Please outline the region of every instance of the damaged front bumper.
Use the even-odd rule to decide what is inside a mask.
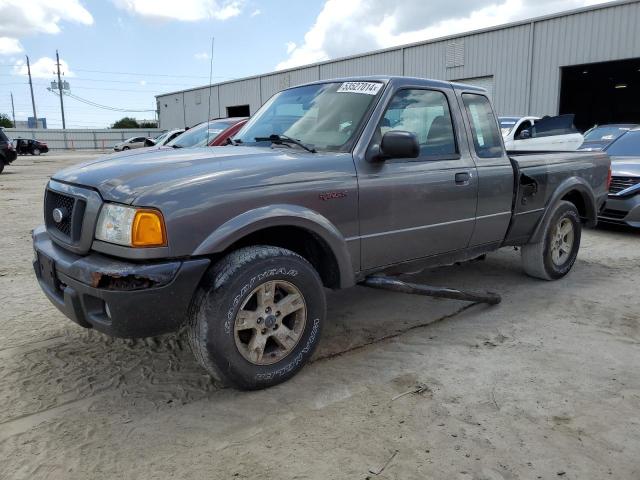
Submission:
[[[152,336],[177,330],[186,321],[190,302],[202,276],[210,264],[209,259],[176,260],[159,263],[155,262],[135,263],[119,260],[97,253],[81,256],[64,249],[53,242],[43,226],[34,230],[32,235],[35,254],[33,265],[39,284],[48,298],[59,310],[76,323],[86,328],[93,328],[111,336],[132,338]]]

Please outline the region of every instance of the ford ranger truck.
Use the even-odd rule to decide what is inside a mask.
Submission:
[[[598,152],[519,153],[511,156],[505,152],[499,126],[485,91],[473,86],[416,78],[378,76],[320,81],[283,90],[271,97],[226,146],[149,152],[135,159],[106,157],[57,172],[47,184],[44,205],[44,225],[33,230],[34,267],[41,288],[54,305],[77,324],[117,337],[148,337],[186,328],[194,355],[205,370],[218,381],[243,389],[267,388],[291,377],[308,361],[318,343],[326,315],[325,289],[350,288],[376,272],[405,272],[472,259],[505,246],[520,246],[524,272],[539,279],[556,280],[569,273],[577,257],[583,225],[593,226],[607,197],[610,168],[608,155]]]

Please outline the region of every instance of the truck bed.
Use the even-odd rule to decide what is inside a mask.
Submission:
[[[512,220],[503,245],[520,245],[528,242],[545,212],[545,208],[562,190],[561,184],[580,184],[589,185],[593,191],[593,204],[599,207],[607,197],[607,184],[601,180],[607,178],[610,164],[608,156],[603,152],[584,152],[580,151],[570,152],[563,151],[521,152],[507,152],[514,170],[514,199],[512,207]],[[587,217],[588,200],[583,198],[584,207],[580,213],[583,218]],[[585,187],[585,195],[589,194]]]

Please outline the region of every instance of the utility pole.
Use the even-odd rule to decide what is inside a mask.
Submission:
[[[63,87],[61,79],[60,70],[60,64],[58,51],[56,49],[56,62],[57,68],[58,86],[60,101],[61,108],[62,122],[63,130],[66,129],[63,98]]]
[[[26,59],[28,71],[28,75],[30,88],[32,104],[33,109],[33,113],[35,121],[35,128],[39,127],[38,126],[38,117],[37,117],[35,101],[34,97],[32,79],[31,75],[29,58],[30,57],[26,56]]]
[[[15,129],[16,127],[15,112],[14,105],[14,101],[12,92],[10,92],[11,100],[12,113],[13,125]]]

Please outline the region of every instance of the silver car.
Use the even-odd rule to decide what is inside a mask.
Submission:
[[[605,207],[599,218],[600,221],[611,223],[625,224],[633,227],[640,228],[640,128],[636,128],[625,133],[605,148],[612,161],[612,178],[607,201]]]
[[[146,146],[145,143],[148,137],[141,136],[137,137],[132,137],[124,141],[117,144],[113,147],[114,151],[122,151],[131,149],[142,148]]]

